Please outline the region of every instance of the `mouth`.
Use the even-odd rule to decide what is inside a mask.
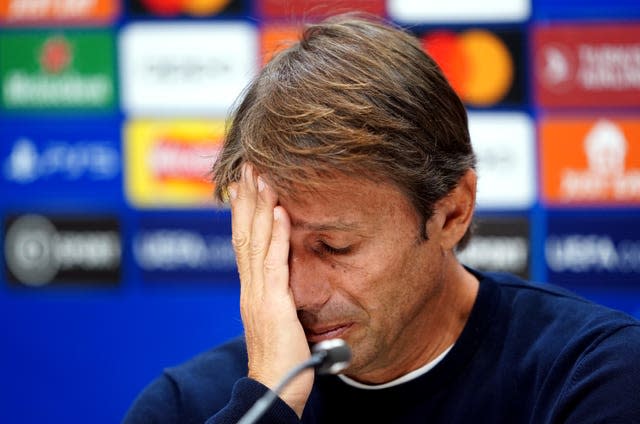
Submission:
[[[331,339],[336,338],[344,338],[345,333],[351,328],[353,324],[349,323],[350,324],[343,324],[327,326],[309,328],[305,328],[305,332],[308,342],[313,343],[317,343],[322,341]]]

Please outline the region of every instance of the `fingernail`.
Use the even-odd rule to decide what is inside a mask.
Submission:
[[[231,187],[228,187],[227,189],[230,201],[231,200],[235,200],[237,196],[237,192],[235,188]]]
[[[259,176],[257,179],[257,183],[258,191],[261,192],[264,190],[265,186],[265,184],[262,178]]]
[[[274,220],[276,221],[280,221],[282,217],[282,211],[279,209],[281,208],[276,207],[273,211]]]

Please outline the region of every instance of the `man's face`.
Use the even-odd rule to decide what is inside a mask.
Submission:
[[[438,245],[439,233],[436,227],[428,227],[428,242],[421,239],[420,219],[406,197],[395,187],[355,178],[339,177],[326,188],[312,193],[297,194],[295,200],[280,194],[280,202],[291,218],[290,284],[300,320],[310,343],[332,338],[343,338],[352,347],[353,361],[346,374],[365,381],[383,378],[380,370],[391,369],[391,373],[413,370],[411,363],[423,352],[433,318],[438,311],[443,285],[443,253]]]

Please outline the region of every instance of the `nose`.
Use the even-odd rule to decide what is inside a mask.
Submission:
[[[295,304],[297,309],[311,312],[319,310],[330,298],[332,289],[327,275],[318,259],[314,258],[309,255],[299,254],[292,252],[289,258],[290,285],[293,295]]]

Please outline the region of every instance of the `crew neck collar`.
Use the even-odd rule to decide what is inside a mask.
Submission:
[[[345,383],[356,388],[368,390],[378,390],[400,385],[407,382],[415,379],[427,373],[443,360],[450,350],[452,349],[453,345],[451,345],[435,358],[419,368],[401,376],[391,381],[384,383],[375,385],[363,384],[344,375],[341,374],[337,376]]]

